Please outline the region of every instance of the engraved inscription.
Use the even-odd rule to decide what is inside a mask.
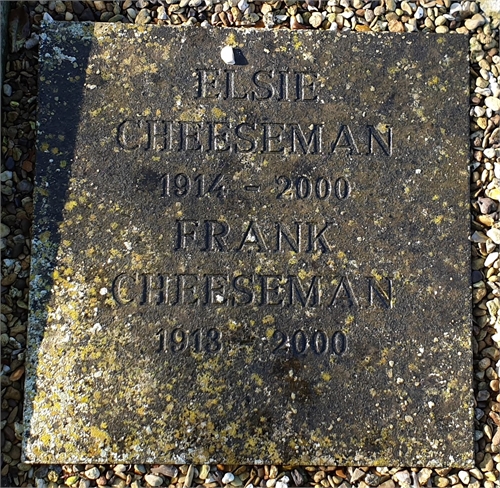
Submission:
[[[335,221],[325,222],[295,222],[287,224],[280,222],[275,222],[271,224],[264,224],[254,221],[231,227],[229,223],[223,220],[208,220],[180,219],[176,221],[174,249],[178,251],[195,249],[206,252],[238,252],[251,251],[260,253],[265,252],[284,252],[290,250],[297,252],[314,253],[318,251],[322,253],[328,253],[332,251],[332,246],[339,231],[338,225]],[[293,236],[291,228],[295,229]]]
[[[347,351],[347,336],[341,331],[336,331],[330,335],[322,330],[315,330],[313,333],[302,330],[297,330],[290,335],[280,330],[274,330],[272,337],[272,353],[275,354],[291,353],[295,356],[299,356],[311,353],[318,356],[327,355],[332,355],[341,356]]]
[[[123,120],[116,129],[116,142],[121,149],[163,152],[235,153],[323,155],[321,154],[335,154],[353,156],[366,156],[391,157],[393,152],[393,127],[385,123],[358,125],[349,125],[341,122],[332,128],[319,121],[304,123],[271,121],[235,123],[227,120],[207,121],[202,122],[185,120],[151,120],[143,118]]]
[[[210,175],[198,174],[192,177],[184,173],[170,174],[168,173],[161,176],[160,180],[162,197],[186,197],[190,195],[195,196],[199,198],[212,195],[222,198],[226,197],[226,187],[223,182],[224,178],[223,174]]]
[[[259,70],[244,78],[238,71],[227,69],[196,69],[197,79],[197,85],[194,98],[234,100],[292,102],[317,102],[319,93],[318,74],[313,72],[278,70]]]
[[[222,333],[217,328],[212,328],[206,330],[197,329],[193,331],[188,331],[182,328],[176,328],[170,331],[161,329],[157,334],[159,342],[158,352],[181,353],[187,351],[191,351],[197,353],[218,353],[222,351]]]
[[[223,273],[213,273],[197,274],[187,273],[177,274],[173,273],[131,274],[123,273],[116,277],[112,284],[112,291],[115,302],[121,306],[133,303],[143,306],[209,306],[240,307],[244,306],[317,308],[322,307],[343,310],[372,307],[389,310],[394,307],[394,279],[387,277],[377,279],[373,277],[365,277],[355,282],[347,276],[332,276],[308,275],[307,279],[296,275],[270,274],[242,274],[235,276]]]
[[[300,329],[289,333],[279,329],[268,331],[268,337],[241,340],[237,343],[230,344],[231,348],[235,345],[266,348],[268,354],[281,356],[285,355],[302,356],[309,354],[321,357],[336,356],[340,357],[346,353],[348,346],[347,338],[344,332],[337,330],[332,333],[328,333],[323,330],[315,330],[311,331]],[[160,329],[156,335],[158,342],[157,352],[170,354],[189,353],[200,353],[217,354],[224,351],[224,338],[222,333],[218,328],[188,330],[179,326],[172,329]]]
[[[311,199],[326,200],[332,197],[340,201],[349,198],[351,191],[351,184],[347,178],[342,176],[335,178],[326,175],[318,176],[308,176],[304,175],[294,176],[279,175],[274,178],[274,187],[270,184],[266,185],[248,184],[241,185],[245,192],[269,192],[276,195],[276,199],[295,199],[300,200]],[[240,189],[222,173],[213,175],[197,174],[193,176],[186,173],[165,173],[159,179],[160,197],[181,198],[192,196],[200,198],[213,195],[221,199],[227,198],[227,191]]]
[[[285,198],[287,195],[291,198],[301,199],[316,198],[320,200],[328,199],[332,194],[332,186],[333,188],[333,194],[337,200],[344,200],[348,198],[351,190],[351,186],[349,182],[346,178],[342,177],[337,178],[332,185],[331,178],[322,176],[315,179],[304,176],[299,176],[293,179],[287,176],[280,175],[275,180],[279,188],[276,198],[279,199]]]

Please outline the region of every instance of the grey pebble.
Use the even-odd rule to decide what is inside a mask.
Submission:
[[[480,208],[481,213],[484,214],[489,214],[496,211],[497,207],[497,205],[493,199],[486,197],[479,197],[477,201],[478,204]]]
[[[166,10],[164,6],[160,6],[157,10],[157,18],[160,20],[164,20],[168,19],[168,16]]]
[[[15,162],[13,158],[11,156],[7,158],[5,162],[5,167],[9,170],[13,170],[15,166]]]
[[[108,22],[120,22],[124,21],[125,17],[123,15],[119,14],[118,14],[116,15],[115,15],[108,20]]]
[[[79,16],[79,20],[82,21],[94,21],[95,19],[94,13],[93,13],[92,9],[88,8],[85,8],[81,15]]]
[[[366,484],[373,487],[377,487],[380,483],[380,478],[376,475],[372,473],[368,473],[365,478],[364,480]]]
[[[474,283],[478,283],[476,282],[482,281],[483,277],[482,273],[478,270],[474,270],[472,273],[472,282]]]
[[[80,1],[76,0],[74,0],[72,3],[73,12],[78,15],[79,15],[84,11],[84,7]]]
[[[0,237],[3,238],[9,235],[10,234],[10,230],[9,226],[3,223],[1,223],[0,226]]]
[[[480,390],[477,395],[477,401],[485,401],[489,399],[490,395],[489,391],[485,390]]]
[[[17,187],[18,191],[22,193],[27,193],[31,192],[33,188],[33,184],[30,182],[26,180],[22,180],[18,183]]]
[[[152,21],[151,20],[151,15],[149,10],[147,9],[144,9],[140,10],[135,19],[135,23],[138,24],[147,24]]]

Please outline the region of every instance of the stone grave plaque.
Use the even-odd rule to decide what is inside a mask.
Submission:
[[[46,26],[41,50],[39,129],[27,387],[25,451],[27,460],[45,463],[123,462],[450,466],[473,466],[472,369],[468,229],[468,38],[457,35],[342,35],[309,31],[139,27],[115,24],[55,24]]]

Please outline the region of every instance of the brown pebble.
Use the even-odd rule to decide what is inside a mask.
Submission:
[[[22,165],[22,169],[26,171],[27,172],[31,172],[33,169],[33,164],[31,161],[27,160],[25,160]]]
[[[12,381],[16,381],[22,377],[25,371],[25,367],[23,366],[21,366],[12,373],[9,378]]]
[[[21,392],[17,390],[11,386],[9,386],[6,391],[6,392],[3,397],[5,399],[10,399],[18,401],[21,400]]]

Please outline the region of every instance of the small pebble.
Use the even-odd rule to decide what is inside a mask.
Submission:
[[[97,467],[93,467],[89,469],[85,471],[84,470],[84,474],[88,479],[92,480],[96,480],[100,476],[100,472],[98,468]]]
[[[498,112],[500,111],[500,99],[496,97],[490,96],[485,98],[485,103],[486,107],[491,108],[493,111]]]
[[[135,18],[135,23],[138,24],[146,24],[150,23],[152,19],[149,10],[145,9],[141,9]]]
[[[153,474],[146,474],[144,478],[145,480],[149,485],[154,487],[161,486],[163,482],[163,478],[160,476]]]
[[[472,31],[485,24],[486,20],[481,14],[475,14],[471,19],[467,19],[465,22],[465,27],[470,31]]]
[[[224,484],[228,484],[231,483],[234,479],[234,474],[230,472],[226,472],[228,473],[225,473],[222,479],[222,483]]]
[[[487,236],[496,244],[500,244],[500,229],[498,228],[490,228],[486,233]]]

